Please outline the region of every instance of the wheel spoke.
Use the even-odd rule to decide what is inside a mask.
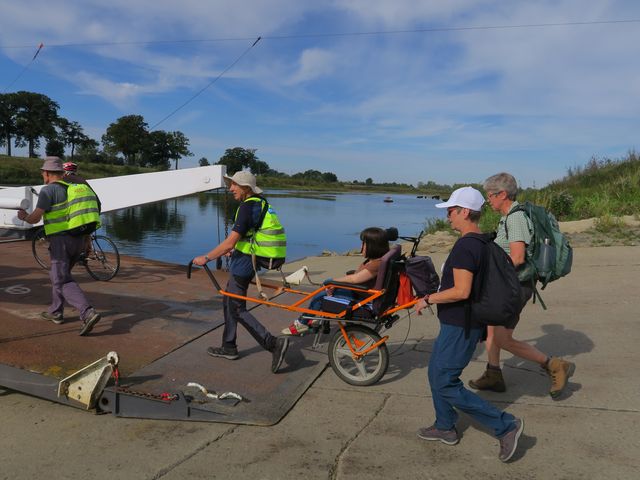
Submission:
[[[363,359],[359,361],[355,361],[355,364],[358,371],[360,375],[360,377],[365,378],[369,375],[367,375],[366,366],[364,360],[365,359]]]
[[[353,355],[350,350],[346,347],[342,347],[340,348],[336,348],[336,354],[340,357],[347,357],[351,358]]]

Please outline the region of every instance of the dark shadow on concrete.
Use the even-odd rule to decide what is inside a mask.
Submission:
[[[416,369],[423,370],[426,383],[428,361],[432,351],[435,338],[422,339],[416,343],[411,345],[406,344],[399,349],[397,344],[393,344],[387,345],[391,354],[387,372],[377,384],[383,385],[392,383],[401,379]],[[410,361],[406,360],[410,357]],[[428,390],[428,385],[425,386]]]
[[[503,374],[507,388],[506,393],[497,393],[485,391],[474,391],[490,402],[499,403],[504,408],[517,401],[522,395],[541,397],[547,397],[549,393],[550,380],[548,374],[536,363],[514,356],[503,362]],[[576,370],[579,374],[580,364],[575,357],[592,351],[595,345],[593,341],[587,335],[580,331],[567,329],[561,324],[547,324],[541,326],[544,334],[536,338],[520,338],[516,329],[514,337],[532,345],[546,355],[563,357],[570,361],[576,363]],[[570,378],[563,393],[555,400],[565,400],[581,389],[583,385],[573,382]],[[476,351],[473,360],[485,363],[487,358],[484,344],[480,344]]]

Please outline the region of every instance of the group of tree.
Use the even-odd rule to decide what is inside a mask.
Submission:
[[[148,126],[141,115],[129,115],[121,117],[115,122],[109,125],[102,139],[105,153],[112,155],[123,154],[126,165],[134,165],[152,167],[164,170],[170,168],[170,161],[173,160],[177,170],[179,161],[182,157],[194,155],[189,151],[189,140],[181,131],[168,132],[161,130],[148,131]]]
[[[256,154],[256,149],[247,149],[240,147],[235,147],[226,150],[224,154],[216,164],[226,166],[227,175],[232,175],[237,172],[246,169],[250,170],[253,174],[283,179],[288,178],[305,182],[316,183],[334,183],[338,182],[337,176],[331,172],[322,172],[315,170],[309,170],[291,175],[286,174],[273,169],[265,162],[259,159]],[[206,159],[200,159],[200,165],[203,165],[203,160],[208,164]]]
[[[13,93],[0,94],[0,147],[6,147],[6,154],[11,157],[12,151],[12,145],[19,148],[27,147],[29,157],[36,157],[43,138],[47,141],[47,149],[55,151],[69,147],[73,153],[76,147],[91,140],[83,133],[81,125],[76,122],[72,122],[58,115],[59,105],[45,95],[31,92],[22,91]]]
[[[45,145],[45,154],[66,157],[65,152],[69,151],[69,159],[103,163],[111,163],[153,167],[162,170],[170,168],[170,162],[174,161],[177,170],[180,158],[193,155],[189,150],[189,139],[180,131],[169,132],[161,130],[149,131],[148,126],[141,115],[124,116],[111,123],[102,137],[102,151],[99,142],[85,134],[82,126],[77,122],[68,120],[57,113],[60,105],[45,95],[33,92],[21,91],[0,94],[0,148],[6,148],[6,156],[12,156],[12,147],[21,148],[27,147],[29,158],[37,158],[44,139]]]

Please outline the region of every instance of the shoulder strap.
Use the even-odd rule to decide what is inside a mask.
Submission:
[[[479,284],[479,276],[483,274],[482,264],[479,273],[478,271],[478,276],[474,276],[474,280],[472,286],[472,290],[468,299],[464,302],[465,318],[465,323],[464,327],[465,331],[465,338],[468,339],[470,334],[471,324],[471,298],[474,293],[474,286]],[[483,243],[485,247],[483,248],[487,248],[488,243],[494,240],[497,232],[492,232],[488,234],[469,233],[465,237],[473,238]],[[484,255],[486,255],[485,251]]]
[[[505,217],[505,234],[508,241],[509,236],[508,233],[508,226],[507,221],[509,216],[514,213],[521,211],[525,213],[525,215],[530,216],[529,212],[530,208],[528,206],[528,202],[523,202],[525,203],[520,203],[514,208],[510,211],[509,211]]]
[[[256,230],[259,230],[261,227],[269,208],[269,204],[267,200],[263,197],[261,196],[257,196],[263,203],[262,209],[256,226]]]

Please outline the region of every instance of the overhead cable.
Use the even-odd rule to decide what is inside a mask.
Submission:
[[[629,19],[625,20],[609,20],[574,22],[541,23],[525,24],[477,26],[443,27],[436,27],[396,30],[388,30],[353,32],[316,33],[279,35],[261,36],[262,40],[269,40],[344,37],[357,36],[374,36],[408,34],[466,31],[500,30],[538,28],[565,27],[640,23],[640,19]],[[154,45],[239,41],[250,41],[256,37],[225,37],[205,39],[185,39],[136,41],[87,42],[48,44],[48,48],[93,47],[127,45]],[[0,45],[0,48],[8,49],[31,48],[31,46],[23,45]]]
[[[250,50],[254,48],[257,43],[261,40],[261,37],[258,37],[251,46],[250,46],[215,78],[204,87],[199,90],[186,101],[163,118],[152,126],[151,125],[150,130],[154,130],[158,126],[176,113],[213,85],[227,72],[241,60]]]

